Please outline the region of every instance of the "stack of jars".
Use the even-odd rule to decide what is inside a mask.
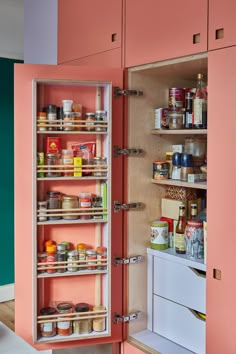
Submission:
[[[61,336],[68,336],[72,334],[88,334],[92,332],[92,331],[99,332],[105,331],[106,327],[106,321],[105,317],[96,317],[96,314],[91,314],[91,312],[104,311],[100,313],[104,315],[106,308],[103,306],[92,306],[87,303],[78,303],[74,305],[70,302],[62,302],[53,307],[45,307],[40,310],[40,316],[52,316],[58,314],[68,314],[68,318],[63,317],[53,318],[52,323],[48,319],[46,320],[50,322],[40,323],[40,335],[43,337],[51,337],[57,334]],[[71,314],[75,314],[72,316]]]

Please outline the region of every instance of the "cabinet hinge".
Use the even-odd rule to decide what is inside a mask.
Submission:
[[[130,314],[124,315],[120,315],[116,313],[115,312],[114,319],[114,323],[117,324],[120,322],[125,323],[123,322],[128,322],[134,320],[136,320],[141,317],[141,312],[135,312]]]
[[[141,255],[137,255],[132,257],[126,258],[115,258],[114,260],[114,264],[117,265],[121,264],[122,265],[129,264],[133,264],[138,263],[143,260],[143,256]]]
[[[143,92],[139,90],[133,90],[135,89],[131,90],[125,89],[123,90],[118,87],[115,87],[114,90],[114,94],[115,98],[117,98],[121,96],[142,96],[143,94]]]
[[[143,205],[143,204],[139,202],[127,203],[125,203],[123,204],[118,201],[114,201],[114,207],[113,205],[114,211],[115,212],[117,212],[121,210],[140,209]]]
[[[114,157],[117,157],[121,155],[138,155],[142,153],[143,151],[142,149],[134,148],[126,149],[122,149],[115,145],[114,148]]]

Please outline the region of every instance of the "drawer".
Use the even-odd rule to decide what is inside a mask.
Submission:
[[[176,263],[160,257],[154,257],[154,294],[159,295],[163,297],[176,302],[183,305],[205,314],[206,312],[206,278],[195,269],[182,264]]]
[[[193,312],[188,308],[158,296],[154,296],[154,312],[153,331],[158,334],[198,354],[205,354],[205,336],[206,322],[199,317]]]

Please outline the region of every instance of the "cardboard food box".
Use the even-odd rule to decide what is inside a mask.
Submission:
[[[178,220],[179,216],[179,206],[183,204],[185,205],[186,209],[186,214],[187,218],[190,217],[191,205],[192,203],[196,203],[198,207],[198,212],[200,212],[201,208],[201,198],[197,198],[192,200],[189,200],[184,202],[180,200],[175,200],[167,198],[162,198],[161,205],[161,213],[163,217],[174,219]]]
[[[188,200],[193,200],[197,199],[197,191],[191,188],[182,187],[178,186],[169,186],[166,190],[166,198],[180,201],[185,202]]]

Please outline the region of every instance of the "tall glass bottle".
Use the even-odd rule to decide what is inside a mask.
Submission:
[[[193,97],[193,128],[196,129],[207,129],[207,94],[204,85],[203,80],[203,76],[200,72],[197,76],[197,84],[196,91]]]
[[[175,249],[176,253],[181,254],[185,254],[186,252],[185,230],[186,226],[186,210],[185,205],[180,205],[179,208],[179,216],[175,231]]]
[[[198,212],[197,208],[197,204],[191,204],[191,208],[190,213],[191,217],[190,215],[190,220],[196,220],[197,216],[197,212]]]

